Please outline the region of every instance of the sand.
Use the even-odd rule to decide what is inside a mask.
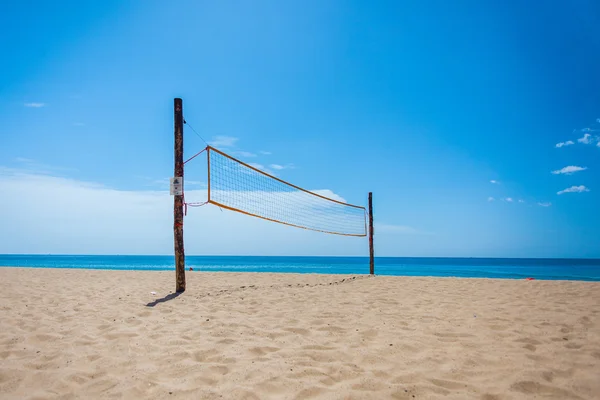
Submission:
[[[174,288],[174,272],[103,271],[50,269],[0,268],[0,399],[85,399],[108,398],[143,399],[506,399],[600,399],[600,282],[585,282],[315,275],[187,272],[188,291],[178,297],[168,296]]]

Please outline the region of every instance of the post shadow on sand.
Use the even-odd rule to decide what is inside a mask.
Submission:
[[[162,298],[157,299],[145,305],[148,307],[153,307],[160,303],[163,303],[178,297],[179,296],[184,292],[176,292],[168,295]]]

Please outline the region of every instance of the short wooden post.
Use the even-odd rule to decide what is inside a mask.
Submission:
[[[369,240],[370,262],[370,274],[374,276],[374,249],[373,238],[374,234],[373,225],[373,215],[372,196],[372,192],[369,192],[368,200],[369,214]]]
[[[174,196],[174,245],[176,273],[176,293],[184,292],[186,288],[185,269],[185,259],[183,229],[183,194]],[[184,178],[183,148],[183,123],[182,98],[174,98],[174,153],[175,157],[174,164],[174,176]],[[181,181],[182,189],[184,183]]]

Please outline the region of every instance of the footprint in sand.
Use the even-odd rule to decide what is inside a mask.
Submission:
[[[85,358],[87,358],[88,362],[92,362],[97,361],[97,360],[102,358],[103,357],[97,354],[91,354],[93,355],[89,355]]]
[[[228,367],[220,365],[216,365],[218,366],[212,366],[208,368],[209,372],[214,374],[217,375],[223,376],[228,374],[230,370],[229,369]]]
[[[262,356],[275,352],[279,351],[281,349],[274,347],[254,347],[250,349],[249,350],[250,353],[256,356]]]
[[[573,349],[577,350],[583,347],[583,345],[578,344],[570,342],[565,345],[565,348],[569,349]]]
[[[306,346],[302,346],[302,350],[313,350],[322,351],[333,350],[337,349],[335,347],[318,345],[304,345]]]
[[[566,333],[564,334],[571,333],[573,331],[572,327],[571,327],[564,325],[563,326],[560,330],[561,333]]]
[[[529,395],[541,395],[542,397],[546,397],[550,396],[553,398],[561,399],[568,398],[579,399],[581,398],[571,391],[533,381],[520,381],[511,385],[510,390]]]
[[[438,379],[429,379],[430,382],[435,385],[441,387],[445,389],[456,390],[463,389],[467,386],[465,383],[461,382],[448,380]]]
[[[499,400],[502,398],[498,395],[487,393],[481,396],[483,397],[480,399],[485,400]]]
[[[541,345],[539,344],[543,343],[535,339],[527,337],[523,338],[517,339],[514,341],[517,342],[524,343],[530,345]]]
[[[294,399],[299,400],[301,400],[309,398],[314,398],[323,394],[327,392],[327,390],[323,388],[318,387],[314,386],[316,387],[312,387],[304,389],[297,394]]]
[[[312,333],[307,329],[303,328],[290,327],[292,328],[284,328],[284,330],[290,332],[300,335],[304,336],[308,336]]]
[[[209,358],[217,356],[220,353],[216,350],[212,349],[208,350],[203,350],[195,352],[193,356],[194,360],[198,362],[206,362]]]
[[[537,348],[536,347],[536,346],[532,344],[528,344],[522,347],[530,351],[535,352]]]

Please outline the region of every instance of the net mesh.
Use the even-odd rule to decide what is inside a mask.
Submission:
[[[208,202],[228,209],[275,222],[306,229],[328,233],[350,236],[366,236],[366,217],[365,208],[338,201],[297,187],[265,173],[230,156],[216,149],[208,147],[209,179]]]

